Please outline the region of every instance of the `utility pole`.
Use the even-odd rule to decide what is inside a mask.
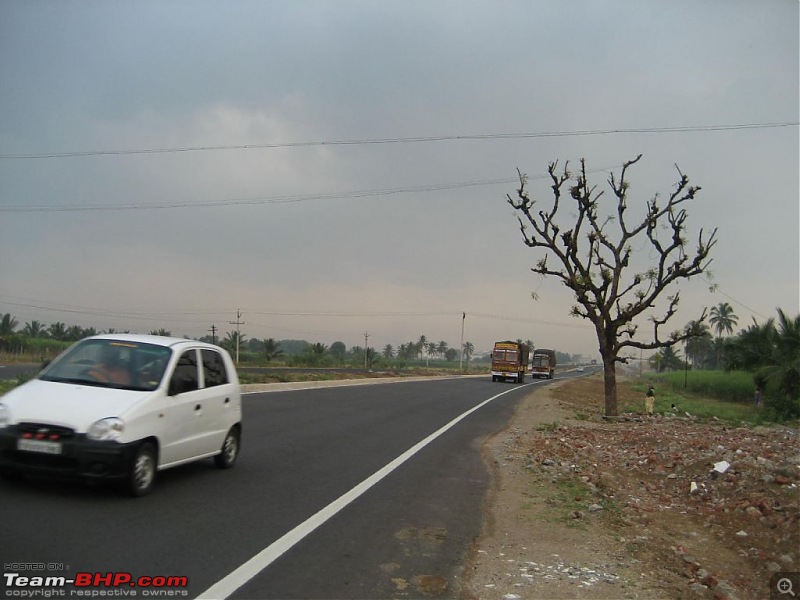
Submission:
[[[216,345],[216,330],[217,330],[216,326],[212,324],[211,328],[207,331],[210,331],[212,335],[212,344]]]
[[[364,360],[365,370],[368,370],[368,339],[370,336],[368,332],[364,332],[365,342],[365,355],[364,353],[365,358]]]
[[[463,373],[463,366],[464,344],[464,331],[466,314],[463,311],[462,316],[461,338],[460,347],[461,350],[460,355],[460,373]]]
[[[240,325],[243,325],[244,323],[241,319],[241,313],[239,309],[237,309],[237,317],[236,321],[231,321],[228,323],[237,326],[236,343],[236,363],[238,367],[239,361],[240,337],[241,337],[240,330]]]

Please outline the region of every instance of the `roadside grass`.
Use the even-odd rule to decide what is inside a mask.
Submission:
[[[304,381],[323,381],[332,380],[336,378],[333,374],[319,373],[292,373],[291,369],[287,369],[286,371],[274,372],[267,374],[243,372],[238,373],[240,384],[282,383]]]
[[[654,405],[655,414],[674,414],[682,417],[687,415],[702,419],[717,419],[731,423],[743,423],[755,425],[769,421],[769,417],[763,406],[756,406],[751,403],[734,402],[719,400],[688,391],[681,393],[670,390],[661,391],[657,382],[655,386],[656,397]],[[628,399],[621,403],[620,412],[644,413],[643,401],[649,382],[634,384],[633,389],[640,394],[642,399],[638,401]]]
[[[602,507],[602,511],[607,517],[614,518],[620,514],[619,506],[612,500],[597,498],[587,484],[580,478],[578,473],[563,474],[556,478],[551,478],[547,472],[534,475],[529,491],[525,496],[529,499],[520,506],[526,512],[529,520],[540,520],[560,523],[572,529],[585,530],[592,521],[587,520],[591,506],[596,504]]]
[[[535,430],[540,431],[552,432],[557,430],[560,426],[558,421],[553,421],[550,423],[544,423],[537,426]]]
[[[655,402],[654,409],[657,414],[674,414],[678,416],[690,415],[702,419],[716,419],[732,424],[752,426],[774,422],[774,414],[763,404],[756,406],[753,399],[755,390],[752,374],[744,372],[719,372],[691,371],[687,374],[682,372],[654,375],[628,383],[633,392],[620,405],[620,412],[642,413],[644,409],[644,397],[649,385],[653,384],[655,388]]]
[[[752,373],[741,371],[696,371],[680,372],[676,371],[659,375],[658,379],[671,390],[679,393],[688,392],[723,401],[748,403],[753,401],[756,388]],[[770,394],[777,390],[769,388],[765,391]]]

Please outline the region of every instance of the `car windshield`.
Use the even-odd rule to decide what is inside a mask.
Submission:
[[[76,344],[60,356],[39,375],[39,380],[143,391],[151,391],[159,387],[172,351],[167,347],[124,340],[102,339],[89,339]]]

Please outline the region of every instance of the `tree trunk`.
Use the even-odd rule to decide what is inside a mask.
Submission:
[[[617,395],[616,375],[615,368],[616,365],[613,356],[603,356],[604,370],[605,413],[606,416],[618,416]]]

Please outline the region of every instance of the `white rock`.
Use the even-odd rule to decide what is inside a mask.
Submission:
[[[731,465],[727,461],[723,460],[724,461],[717,462],[714,466],[714,471],[715,471],[720,474],[723,474],[729,469]]]

